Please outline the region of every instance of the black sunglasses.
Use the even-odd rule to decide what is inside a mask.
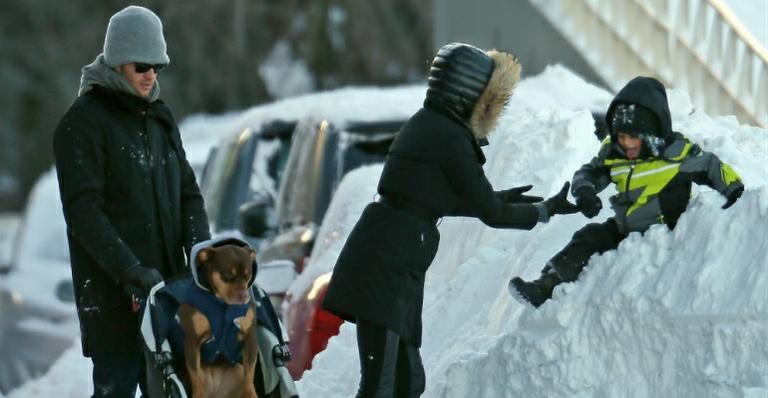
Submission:
[[[147,72],[151,69],[153,69],[155,73],[159,73],[166,65],[167,64],[156,64],[138,63],[134,63],[134,69],[136,73],[142,74]]]

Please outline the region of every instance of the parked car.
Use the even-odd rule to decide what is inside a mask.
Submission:
[[[77,341],[79,330],[72,286],[65,226],[59,195],[55,170],[50,170],[40,177],[30,194],[19,228],[10,269],[0,277],[0,391],[5,392],[29,379],[44,374],[56,358]]]
[[[292,134],[297,122],[276,119],[254,127],[245,128],[235,134],[223,138],[212,150],[205,164],[200,181],[200,188],[203,196],[212,234],[238,230],[241,207],[247,204],[251,207],[247,234],[253,246],[258,247],[264,239],[273,234],[276,229],[273,211],[277,190],[287,158]]]
[[[277,209],[278,235],[259,253],[259,263],[265,265],[278,260],[282,261],[289,260],[294,266],[297,275],[303,271],[312,252],[318,227],[322,221],[336,188],[344,175],[361,166],[383,162],[390,146],[405,120],[356,122],[348,122],[338,127],[327,120],[316,121],[308,119],[300,122],[295,130],[290,154],[278,195]],[[317,352],[325,348],[324,344],[307,345],[305,334],[310,333],[315,336],[324,336],[316,340],[325,342],[332,335],[337,333],[342,319],[320,309],[312,313],[312,325],[310,329],[287,326],[294,359],[287,366],[296,379],[311,365],[311,360]],[[289,285],[282,290],[273,292],[273,303],[283,302],[280,307],[284,311],[284,295]]]

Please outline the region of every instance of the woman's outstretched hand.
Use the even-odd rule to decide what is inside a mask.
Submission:
[[[539,196],[535,196],[525,195],[524,193],[528,191],[532,188],[532,185],[527,185],[525,186],[517,187],[505,190],[495,192],[496,197],[501,201],[505,203],[535,203],[540,202],[544,199]]]

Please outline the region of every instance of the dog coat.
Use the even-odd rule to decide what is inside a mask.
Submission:
[[[204,314],[211,326],[211,337],[201,345],[201,359],[203,363],[210,364],[216,362],[221,356],[231,367],[239,362],[242,356],[243,342],[237,342],[237,335],[239,328],[235,320],[246,315],[247,311],[251,304],[227,304],[210,292],[204,290],[193,284],[189,289],[185,298],[181,303],[191,305]]]

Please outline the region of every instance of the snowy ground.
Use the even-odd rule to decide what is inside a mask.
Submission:
[[[673,233],[660,226],[643,235],[633,234],[615,251],[595,257],[577,282],[558,287],[554,299],[536,311],[511,300],[505,285],[511,276],[535,277],[545,262],[588,220],[580,215],[558,217],[529,231],[494,230],[470,219],[444,219],[440,225],[441,247],[428,275],[424,311],[424,345],[421,349],[428,377],[426,397],[656,397],[768,397],[768,241],[768,130],[738,124],[734,117],[713,118],[693,110],[685,92],[670,93],[674,127],[719,156],[740,172],[747,188],[742,199],[727,211],[719,209],[724,198],[706,187],[697,187],[688,210]],[[553,195],[578,167],[598,151],[589,109],[604,109],[611,97],[607,93],[588,84],[561,67],[551,67],[541,75],[522,81],[487,148],[486,172],[497,189],[530,183],[541,196]],[[359,373],[353,325],[345,324],[299,384],[303,397],[353,397]],[[76,344],[57,361],[48,374],[11,392],[8,397],[87,397],[90,393],[90,365]],[[312,261],[306,272],[317,272],[332,266],[340,245],[328,244],[324,253]],[[348,214],[336,217],[343,223],[354,223],[354,213],[366,202],[368,194],[352,199]],[[380,168],[365,169],[370,176],[351,192],[372,192]],[[402,91],[404,103],[413,104],[413,91]],[[606,207],[597,220],[610,216]],[[601,195],[606,202],[611,187]]]

